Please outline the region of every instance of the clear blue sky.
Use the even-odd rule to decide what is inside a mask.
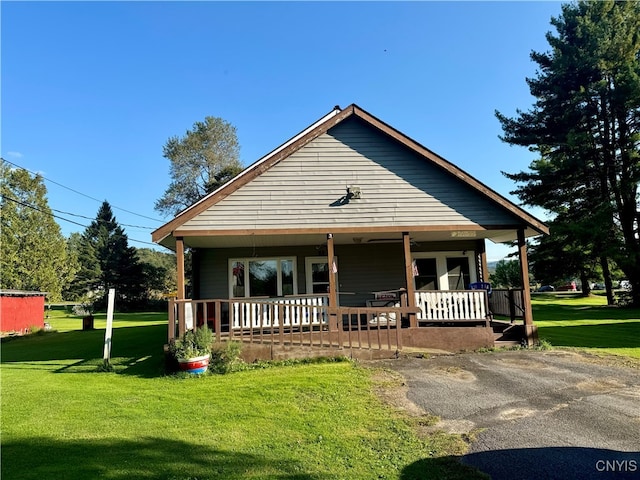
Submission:
[[[161,150],[169,137],[182,134],[207,115],[222,117],[237,127],[243,164],[251,164],[336,106],[358,105],[444,157],[510,199],[514,185],[499,173],[525,170],[534,156],[525,149],[510,147],[499,140],[500,127],[493,110],[512,115],[533,105],[525,80],[536,73],[529,52],[549,50],[544,34],[552,29],[549,18],[560,15],[560,2],[354,2],[283,3],[205,2],[1,2],[2,157],[95,199],[109,201],[120,224],[157,228],[166,220],[152,208],[169,184],[168,163]],[[94,218],[101,203],[46,181],[52,209]],[[130,239],[150,241],[150,230],[125,226]],[[489,260],[500,259],[508,250],[488,242]],[[64,235],[84,228],[58,219]],[[59,214],[85,225],[91,220]]]

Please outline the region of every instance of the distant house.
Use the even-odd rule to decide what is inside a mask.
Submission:
[[[438,348],[457,350],[493,345],[495,334],[487,299],[488,271],[485,250],[486,238],[495,242],[514,240],[519,244],[525,299],[524,324],[519,327],[522,337],[531,343],[535,335],[529,295],[525,238],[549,232],[545,224],[443,158],[355,105],[342,109],[338,107],[253,164],[229,182],[185,210],[152,234],[152,240],[178,252],[178,298],[170,307],[169,339],[206,319],[215,328],[218,339],[240,339],[258,357],[276,357],[297,347],[306,349],[303,354],[326,353],[327,349],[347,349],[352,355],[385,356],[407,348]],[[193,250],[193,298],[184,299],[184,248]]]
[[[32,327],[37,328],[44,328],[44,313],[45,293],[41,292],[16,290],[0,290],[0,331],[4,333],[10,332],[22,334],[28,333]]]

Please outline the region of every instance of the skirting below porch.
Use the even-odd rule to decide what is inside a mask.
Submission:
[[[325,341],[321,345],[317,331],[313,336],[305,335],[307,341],[288,344],[272,343],[268,341],[264,343],[255,343],[234,338],[243,342],[242,353],[242,359],[247,362],[252,362],[260,360],[280,360],[306,358],[344,356],[355,359],[364,360],[372,360],[398,357],[402,353],[415,352],[430,353],[435,352],[444,353],[494,347],[494,336],[492,328],[483,326],[475,327],[411,327],[401,329],[402,344],[399,348],[395,343],[389,344],[385,341],[378,345],[375,341],[369,346],[350,345],[346,340],[342,346],[336,342],[337,335],[324,335]]]

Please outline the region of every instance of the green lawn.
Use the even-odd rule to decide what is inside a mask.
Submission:
[[[57,332],[3,342],[0,371],[2,378],[2,478],[19,479],[230,479],[355,479],[480,478],[478,474],[456,462],[467,446],[460,437],[440,434],[421,439],[416,435],[415,420],[406,418],[374,396],[372,372],[349,362],[337,362],[275,367],[226,375],[184,379],[163,375],[162,347],[166,337],[166,314],[115,314],[112,361],[117,373],[99,373],[95,370],[101,363],[105,315],[96,316],[96,331],[81,331],[81,320],[58,311],[50,313],[49,321]]]
[[[594,296],[583,298],[575,294],[559,294],[535,294],[532,301],[533,305],[534,321],[538,327],[539,337],[548,341],[554,346],[563,347],[576,347],[595,353],[605,353],[640,358],[640,309],[608,307],[603,296]]]

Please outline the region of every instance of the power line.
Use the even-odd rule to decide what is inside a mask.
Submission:
[[[35,206],[21,201],[10,197],[6,195],[2,194],[2,198],[39,212],[61,220],[83,227],[88,228],[89,226],[68,219],[43,210]],[[144,241],[131,238],[127,234],[127,239],[132,242],[134,242],[156,246],[156,244],[151,242]]]
[[[60,213],[90,220],[95,220],[94,218],[85,216],[84,215],[76,214],[51,208],[51,210]],[[119,225],[134,228],[140,228],[145,229],[152,230],[156,229],[154,227],[150,227],[137,225],[132,225],[118,222]]]
[[[30,173],[38,176],[49,182],[59,186],[80,195],[100,203],[104,201],[96,198],[83,193],[59,183],[53,180],[47,178],[42,175],[32,171],[15,163],[2,158],[3,161],[14,166]],[[115,205],[110,205],[114,208],[131,214],[154,221],[163,223],[163,221],[158,219],[139,214]]]

